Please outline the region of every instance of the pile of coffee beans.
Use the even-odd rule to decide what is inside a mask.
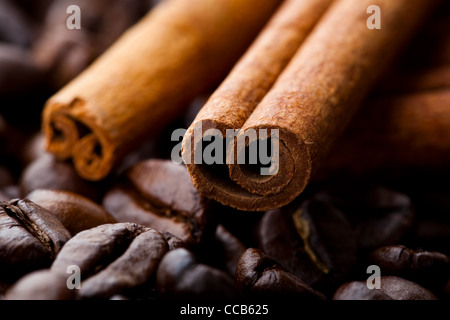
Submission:
[[[31,299],[53,300],[98,299],[108,300],[195,301],[281,301],[285,299],[308,300],[450,300],[450,172],[416,171],[399,175],[368,175],[357,177],[335,177],[311,183],[298,199],[285,207],[265,212],[241,212],[210,200],[197,193],[184,166],[172,163],[170,135],[174,128],[187,127],[207,94],[194,100],[188,111],[160,135],[151,139],[126,158],[111,175],[99,182],[86,181],[79,177],[70,162],[60,161],[45,151],[40,126],[42,107],[48,98],[85,68],[130,26],[148,11],[158,1],[126,0],[78,1],[84,12],[81,30],[68,30],[66,25],[68,1],[38,0],[0,0],[0,299],[10,300]]]

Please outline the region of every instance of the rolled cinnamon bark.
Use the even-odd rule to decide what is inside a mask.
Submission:
[[[437,170],[448,169],[450,158],[450,86],[445,89],[404,94],[392,97],[373,100],[362,109],[351,122],[344,134],[338,139],[314,178],[316,181],[339,175],[349,175],[372,174],[381,168],[387,172],[416,169],[421,168],[431,168]]]
[[[62,159],[72,158],[77,171],[81,177],[90,180],[98,180],[104,178],[123,155],[135,147],[148,135],[156,132],[182,112],[188,101],[221,79],[251,42],[282,0],[190,0],[172,0],[161,3],[136,25],[128,31],[103,55],[78,77],[48,100],[43,115],[43,129],[46,135],[47,149]]]
[[[371,88],[439,1],[403,0],[340,0],[330,8],[317,27],[300,48],[270,90],[263,86],[262,101],[256,101],[257,107],[253,110],[252,96],[244,94],[252,90],[259,91],[261,78],[256,74],[254,81],[243,87],[238,75],[233,72],[212,96],[188,130],[183,141],[183,157],[195,186],[203,194],[224,204],[246,211],[263,211],[283,206],[299,195],[308,183],[335,139],[344,129]],[[251,129],[279,129],[279,155],[278,172],[269,176],[258,174],[250,164],[237,164],[249,143],[236,150],[229,149],[227,153],[228,172],[217,170],[215,166],[195,163],[194,156],[205,131],[212,128],[223,129],[240,129],[235,141]],[[370,5],[379,5],[382,15],[382,30],[370,30],[366,23],[369,16],[366,12]],[[263,65],[267,57],[262,57],[238,72],[253,74]],[[194,137],[195,128],[200,128],[201,123],[202,132]],[[222,112],[227,105],[233,106],[232,111]],[[243,101],[249,101],[250,109]],[[273,46],[277,46],[276,37]],[[249,50],[259,50],[253,47]]]

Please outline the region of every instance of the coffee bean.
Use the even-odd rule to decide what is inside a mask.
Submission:
[[[45,209],[28,200],[15,200],[8,203],[0,203],[0,277],[10,280],[14,279],[28,272],[41,268],[48,267],[66,242],[70,239],[70,234],[58,220],[58,219]]]
[[[354,281],[350,282],[344,284],[337,290],[332,298],[334,300],[394,300],[391,297],[382,291],[377,289],[369,289],[365,282]]]
[[[80,178],[72,164],[67,162],[59,161],[52,155],[48,153],[45,153],[25,167],[19,180],[22,195],[25,196],[37,189],[49,189],[65,191],[69,191],[86,197],[94,201],[99,200],[102,196],[107,185],[107,178],[105,181],[95,182],[87,181],[81,178]]]
[[[218,225],[215,235],[215,240],[216,246],[220,255],[221,264],[225,265],[225,269],[230,275],[234,276],[236,272],[236,268],[240,257],[246,249],[244,245],[232,234],[222,225]]]
[[[26,198],[43,207],[53,213],[72,235],[74,235],[81,231],[95,227],[104,224],[108,224],[115,223],[115,220],[104,208],[90,200],[80,195],[66,191],[41,189],[37,189],[26,196]]]
[[[300,203],[295,203],[286,207],[266,212],[261,222],[258,235],[260,247],[263,251],[280,263],[282,266],[312,287],[325,292],[345,278],[352,269],[356,261],[356,237],[349,223],[343,214],[328,202],[314,198]]]
[[[184,248],[180,248],[169,252],[162,260],[158,268],[156,286],[159,298],[164,299],[177,300],[188,299],[191,301],[221,301],[234,300],[239,298],[240,294],[232,278],[222,271],[206,265],[197,262],[195,255]]]
[[[15,199],[20,198],[20,188],[16,185],[9,185],[2,187],[0,190],[0,201],[7,202],[12,199]]]
[[[252,248],[248,248],[241,256],[237,265],[236,274],[236,280],[238,284],[247,295],[252,298],[262,298],[276,300],[290,298],[309,300],[324,300],[325,296],[319,292],[313,289],[300,279],[286,270],[274,260],[260,250]]]
[[[49,269],[44,269],[29,273],[16,282],[6,293],[4,299],[7,300],[70,300],[75,299],[75,290],[70,290],[66,284],[68,275],[57,274]]]
[[[173,250],[175,249],[184,247],[185,245],[183,241],[174,235],[168,232],[161,232],[162,236],[163,235],[167,242],[169,247],[169,250]]]
[[[164,237],[158,232],[151,229],[147,229],[135,237],[123,255],[97,274],[84,281],[80,294],[80,298],[109,298],[114,294],[122,292],[136,287],[145,284],[151,276],[155,274],[157,268],[160,261],[169,249],[169,247]]]
[[[247,248],[232,234],[222,225],[218,225],[214,237],[203,242],[198,246],[191,248],[191,250],[197,258],[198,262],[218,269],[224,271],[229,275],[234,278],[236,269],[236,266],[241,255]]]
[[[74,264],[80,268],[82,281],[81,289],[78,293],[78,297],[84,299],[100,298],[107,299],[116,294],[123,294],[141,290],[155,273],[161,258],[170,250],[166,240],[162,234],[150,228],[131,223],[115,223],[102,225],[79,233],[68,241],[55,260],[51,267],[52,271],[58,274],[65,274],[68,267]]]
[[[139,163],[128,172],[126,183],[114,187],[108,192],[103,200],[103,205],[118,222],[132,222],[148,226],[157,230],[170,232],[181,239],[188,245],[198,244],[206,235],[213,234],[213,224],[209,223],[211,213],[210,202],[200,196],[192,184],[185,167],[173,164],[170,160],[150,160]]]
[[[431,290],[436,289],[442,289],[446,284],[450,276],[450,259],[445,255],[438,252],[432,252],[417,250],[412,250],[400,245],[380,247],[370,254],[371,263],[380,266],[382,275],[391,275],[401,277],[418,283]]]
[[[33,36],[31,25],[27,18],[19,8],[15,6],[15,3],[10,1],[2,0],[0,3],[0,42],[6,42],[23,47],[30,47]]]
[[[328,193],[321,193],[315,196],[330,203],[344,213],[349,220],[356,234],[358,246],[360,250],[369,252],[381,246],[400,243],[412,230],[414,219],[414,212],[411,200],[407,195],[399,192],[382,187],[350,187],[332,191]]]
[[[426,289],[415,283],[399,277],[391,276],[380,276],[380,283],[381,285],[380,289],[375,289],[369,290],[365,282],[352,282],[342,285],[336,292],[333,297],[333,300],[410,300],[437,300],[437,297],[432,293]]]

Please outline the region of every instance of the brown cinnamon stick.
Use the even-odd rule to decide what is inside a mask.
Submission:
[[[298,196],[308,183],[335,139],[342,132],[373,85],[409,40],[417,28],[439,1],[403,0],[342,0],[335,3],[296,54],[269,91],[255,109],[249,109],[241,102],[249,97],[239,94],[250,89],[241,86],[239,81],[230,80],[233,72],[220,88],[212,96],[189,129],[183,141],[183,156],[195,186],[203,194],[222,203],[242,210],[261,211],[283,206]],[[236,164],[236,160],[246,151],[246,147],[234,151],[234,159],[227,158],[229,176],[219,174],[215,167],[197,164],[193,161],[198,142],[194,140],[194,129],[202,124],[202,133],[211,128],[241,129],[237,139],[249,129],[279,129],[279,171],[271,176],[256,175],[249,164]],[[382,30],[369,30],[366,25],[367,7],[378,4],[382,11]],[[248,68],[250,74],[265,62],[263,57]],[[232,114],[221,111],[224,105],[236,106]],[[235,85],[234,94],[230,95],[227,89]],[[259,85],[254,85],[252,90],[259,90]],[[260,80],[257,75],[254,84],[258,84]]]
[[[447,169],[450,162],[450,87],[446,89],[418,92],[386,98],[376,99],[364,106],[352,121],[342,137],[337,140],[329,155],[325,158],[314,179],[319,180],[338,175],[356,175],[373,173],[380,169],[389,172],[401,169],[408,170],[422,168]]]
[[[148,135],[156,132],[182,112],[188,101],[221,79],[250,43],[282,0],[190,0],[172,0],[161,3],[135,26],[124,34],[111,48],[78,77],[48,100],[43,115],[43,129],[46,135],[47,149],[62,159],[72,158],[77,171],[84,179],[97,180],[104,178],[123,155],[136,146]]]

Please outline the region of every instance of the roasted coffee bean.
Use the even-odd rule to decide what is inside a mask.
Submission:
[[[31,25],[27,18],[20,9],[15,6],[14,2],[6,0],[0,0],[0,42],[6,42],[23,47],[27,47],[31,45],[31,43],[33,36]]]
[[[218,225],[216,230],[215,237],[215,242],[219,252],[222,264],[225,266],[225,270],[231,275],[234,276],[236,272],[236,269],[239,259],[246,249],[245,247],[237,238],[221,225]]]
[[[400,245],[380,247],[370,254],[371,263],[378,265],[381,269],[381,274],[386,275],[391,275],[401,277],[415,282],[431,290],[436,289],[442,289],[446,284],[450,277],[450,259],[445,255],[438,252],[432,252],[417,250],[412,250]]]
[[[57,274],[49,269],[44,269],[29,273],[16,282],[7,292],[4,298],[6,300],[70,300],[75,299],[75,290],[68,289],[67,282],[68,275]]]
[[[77,293],[79,298],[84,299],[100,298],[107,299],[117,294],[121,294],[139,290],[148,283],[149,279],[154,275],[162,257],[169,251],[169,245],[162,234],[150,228],[131,223],[118,223],[102,225],[79,233],[67,242],[52,265],[51,270],[58,274],[65,274],[68,267],[74,265],[80,267],[82,277],[81,290]]]
[[[325,300],[325,296],[319,292],[313,289],[300,279],[291,273],[287,271],[273,259],[265,254],[260,250],[252,248],[248,248],[241,256],[238,263],[236,273],[236,280],[238,284],[248,296],[252,298],[279,299],[294,298],[308,300]]]
[[[184,247],[184,245],[185,245],[183,241],[174,235],[168,232],[161,232],[162,236],[163,235],[167,242],[169,247],[169,250],[173,250],[175,249]]]
[[[26,196],[26,198],[43,207],[53,213],[72,235],[74,235],[81,231],[95,227],[104,224],[108,224],[115,223],[115,220],[104,208],[90,200],[80,195],[66,191],[41,189],[37,189]]]
[[[370,188],[363,187],[359,188],[353,187],[333,190],[327,193],[321,193],[315,196],[332,204],[344,213],[349,220],[356,234],[358,246],[362,251],[371,251],[381,246],[392,244],[398,244],[411,232],[414,221],[414,212],[411,200],[407,195],[399,192],[382,187]]]
[[[366,282],[351,282],[343,284],[335,293],[332,300],[437,300],[437,297],[432,293],[426,289],[415,283],[399,277],[391,276],[380,276],[380,289],[368,289]]]
[[[241,242],[222,225],[218,225],[215,234],[213,238],[203,242],[201,245],[191,249],[197,258],[198,262],[218,269],[224,271],[229,275],[234,278],[238,261],[240,257],[246,248]]]
[[[356,261],[356,237],[350,225],[344,215],[328,202],[313,198],[300,204],[296,203],[286,207],[266,212],[261,222],[258,235],[260,247],[263,251],[280,263],[284,268],[298,277],[314,288],[324,292],[331,289],[346,277],[353,267]]]
[[[21,194],[25,196],[37,189],[49,189],[65,191],[69,191],[86,197],[94,201],[98,201],[102,196],[107,185],[107,181],[93,182],[82,179],[79,176],[71,163],[59,161],[52,155],[46,152],[45,154],[29,164],[23,171],[19,182],[21,190]]]
[[[5,186],[0,189],[0,201],[7,202],[11,200],[11,199],[15,199],[20,198],[20,190],[18,186],[16,185],[7,185],[9,186]]]
[[[29,52],[19,47],[3,43],[0,43],[0,95],[11,94],[21,92],[25,92],[35,87],[39,86],[43,79],[44,75],[44,71],[34,60]]]
[[[0,203],[0,277],[11,280],[28,272],[41,268],[48,267],[66,242],[70,238],[70,234],[58,220],[58,219],[45,209],[28,200],[15,200],[8,203]]]
[[[127,173],[127,182],[112,189],[107,193],[103,201],[103,207],[119,222],[132,222],[148,226],[157,230],[170,232],[184,241],[187,245],[198,244],[209,233],[214,232],[213,225],[209,222],[211,213],[210,202],[200,196],[192,184],[187,170],[182,166],[176,165],[169,160],[147,160],[136,165]]]
[[[375,289],[369,289],[365,282],[354,281],[346,283],[339,287],[339,288],[334,295],[332,299],[335,300],[394,300],[392,298],[381,290]]]
[[[240,298],[240,294],[232,278],[222,271],[206,265],[197,262],[195,255],[184,248],[180,248],[169,252],[162,260],[158,268],[157,275],[156,289],[161,299],[179,300],[183,299],[207,301],[221,301],[232,300]]]

